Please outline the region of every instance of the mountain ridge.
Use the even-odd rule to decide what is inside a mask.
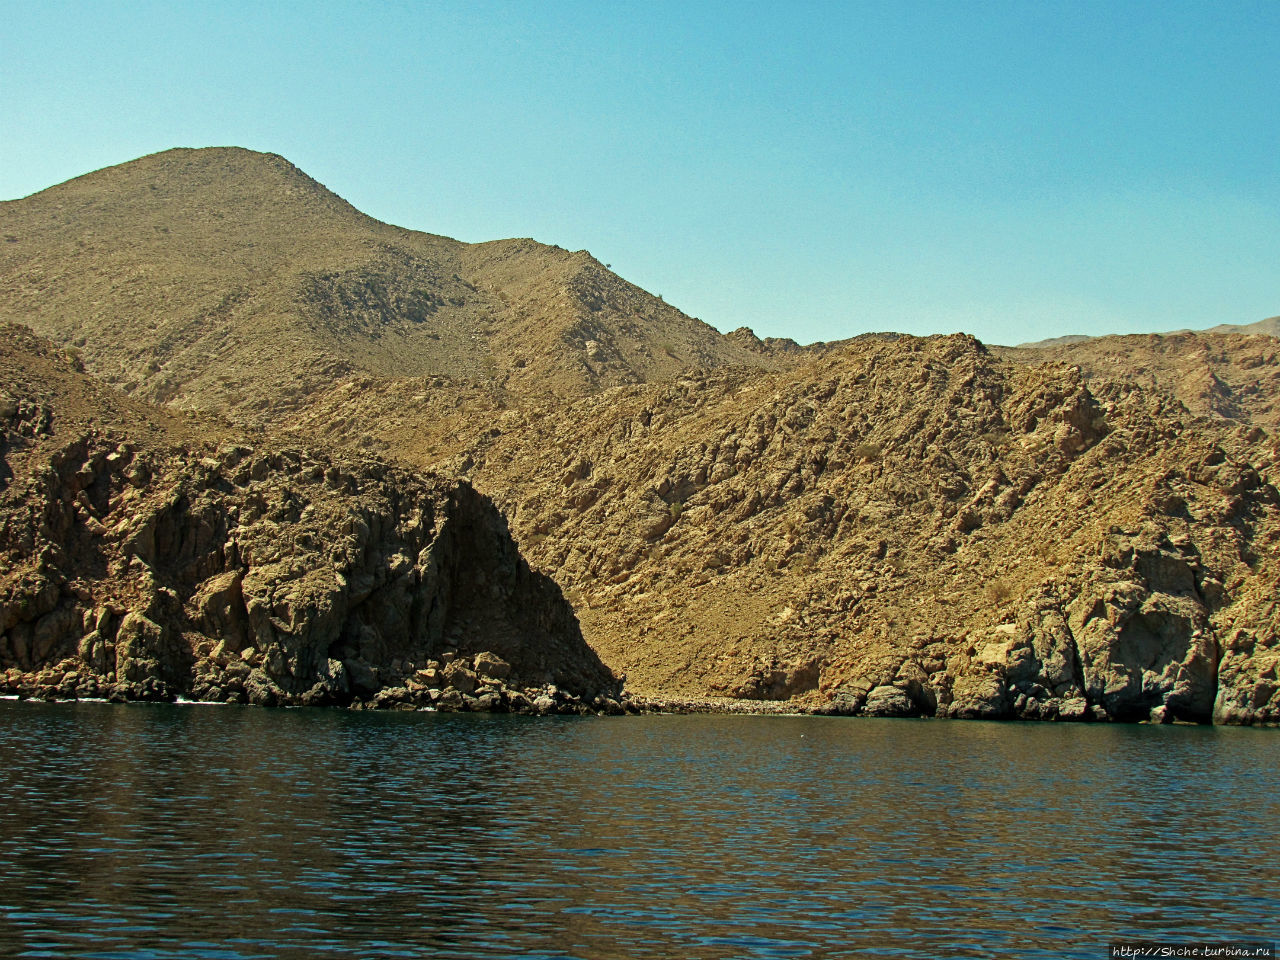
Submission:
[[[303,393],[343,375],[464,376],[490,381],[496,389],[545,389],[568,396],[619,383],[671,377],[689,365],[773,364],[768,350],[749,350],[613,274],[589,254],[516,238],[471,244],[372,220],[278,156],[225,147],[162,152],[71,180],[0,207],[0,290],[12,319],[81,350],[90,369],[108,381],[150,399],[193,407],[234,409],[250,417],[258,404],[290,406],[289,373],[301,366]],[[244,403],[245,392],[258,394],[257,404]]]
[[[166,157],[77,186],[79,207],[58,191],[39,203],[63,205],[51,227],[25,207],[0,207],[3,231],[27,230],[0,250],[0,305],[155,418],[190,417],[210,433],[246,431],[259,443],[466,480],[500,507],[523,556],[569,598],[586,640],[635,694],[783,702],[822,712],[874,715],[1268,723],[1280,721],[1280,642],[1273,606],[1280,583],[1279,346],[1273,338],[1231,333],[1148,335],[1012,348],[985,345],[970,337],[872,334],[806,347],[738,330],[724,336],[614,275],[588,254],[517,239],[474,245],[361,220],[335,201],[312,210],[305,181],[270,205],[212,203],[228,161],[274,187],[296,181],[281,159],[234,152]],[[202,170],[212,192],[178,206],[154,193],[143,173],[166,164]],[[165,216],[106,215],[94,194],[122,177]],[[177,233],[176,209],[195,211]]]

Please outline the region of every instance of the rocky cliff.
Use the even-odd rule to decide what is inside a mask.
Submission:
[[[519,710],[616,709],[617,682],[583,641],[574,614],[551,579],[528,569],[493,504],[465,483],[409,473],[385,464],[297,449],[266,449],[194,439],[191,425],[167,421],[152,432],[102,425],[98,417],[75,412],[131,403],[88,384],[68,359],[9,326],[0,399],[4,485],[0,495],[0,682],[18,694],[153,699],[191,698],[272,704],[358,704]]]

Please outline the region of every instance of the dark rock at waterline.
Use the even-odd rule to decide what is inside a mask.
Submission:
[[[920,715],[920,708],[911,698],[906,691],[895,686],[882,685],[871,689],[861,711],[865,715],[875,717],[908,717]]]

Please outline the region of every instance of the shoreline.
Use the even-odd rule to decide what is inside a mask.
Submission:
[[[233,706],[264,707],[284,710],[302,708],[355,711],[433,713],[483,713],[495,715],[554,716],[614,716],[695,715],[800,717],[839,717],[849,719],[907,719],[928,721],[975,720],[999,723],[1056,724],[1110,724],[1159,726],[1280,728],[1280,723],[1261,722],[1243,723],[1194,723],[1182,720],[1121,720],[1089,714],[1076,718],[1043,719],[1028,717],[977,717],[918,714],[893,716],[871,713],[853,713],[831,709],[829,705],[816,705],[784,701],[744,700],[725,698],[662,697],[624,694],[617,700],[596,698],[600,703],[585,702],[576,697],[568,696],[550,703],[540,702],[512,707],[501,703],[481,703],[472,698],[463,698],[462,702],[421,705],[356,700],[346,704],[277,703],[273,704],[238,703],[221,700],[197,700],[186,697],[67,696],[43,690],[32,695],[13,693],[0,694],[0,701],[64,704],[79,703],[119,704],[165,703],[174,705],[222,707]]]

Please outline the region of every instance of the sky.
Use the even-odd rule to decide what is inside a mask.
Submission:
[[[1162,331],[1258,321],[1280,311],[1280,1],[1091,0],[665,3],[533,2],[240,3],[0,1],[0,199],[14,199],[92,170],[176,146],[236,145],[280,154],[365,212],[384,221],[474,242],[518,235],[592,253],[622,276],[726,332],[740,326],[809,343],[886,330],[924,335],[962,330],[989,342],[1016,343],[1063,335]]]

